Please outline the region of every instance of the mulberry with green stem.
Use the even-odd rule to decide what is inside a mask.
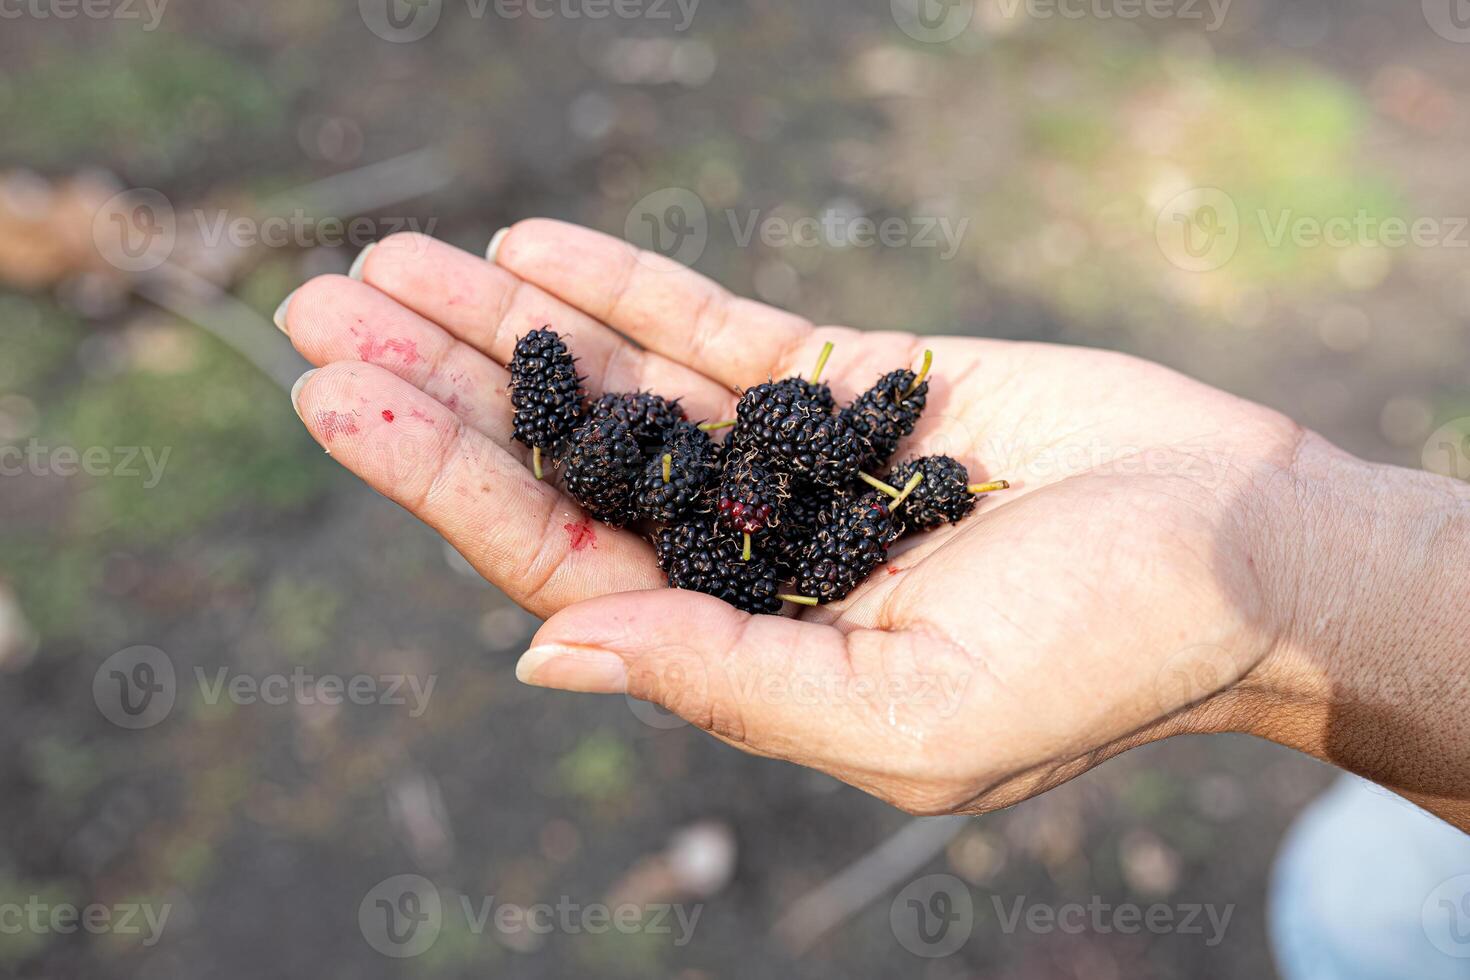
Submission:
[[[671,522],[708,505],[720,474],[720,451],[708,435],[695,424],[679,420],[668,430],[658,453],[646,462],[636,489],[636,503],[639,516],[650,520]]]
[[[966,466],[949,456],[937,455],[908,460],[897,467],[886,477],[886,482],[894,487],[903,487],[917,474],[922,474],[922,480],[896,511],[896,517],[903,530],[926,530],[962,520],[974,511],[979,496],[993,491],[1007,489],[1010,484],[1005,480],[982,484],[971,484]]]
[[[856,477],[865,454],[865,444],[846,419],[834,413],[835,404],[829,388],[818,381],[833,346],[826,344],[810,382],[798,377],[763,383],[746,390],[738,403],[733,440],[737,451],[757,454],[773,466],[799,478],[833,488],[841,487]]]
[[[805,605],[827,604],[847,597],[887,556],[887,547],[894,537],[894,521],[888,497],[879,490],[856,495],[839,497],[819,516],[814,534],[802,550],[795,564],[794,575],[795,593],[781,597]]]
[[[743,559],[741,536],[720,528],[710,513],[702,513],[660,530],[655,539],[655,548],[659,564],[672,587],[697,591],[717,597],[748,613],[777,613],[782,608],[778,596],[780,580],[777,568],[760,553]]]
[[[877,470],[885,466],[896,451],[902,439],[912,434],[926,406],[929,389],[927,377],[933,361],[933,352],[926,349],[921,370],[917,373],[906,368],[889,372],[842,410],[841,415],[864,443],[863,470]]]
[[[542,456],[558,454],[561,446],[583,419],[586,396],[572,355],[557,333],[548,326],[528,332],[517,341],[509,367],[511,400],[514,412],[513,438],[532,448],[532,468],[538,480],[542,477]]]

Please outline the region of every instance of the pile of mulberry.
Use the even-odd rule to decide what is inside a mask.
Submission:
[[[631,523],[650,540],[670,586],[707,593],[750,613],[778,613],[786,601],[804,605],[826,604],[848,598],[887,557],[889,547],[902,533],[919,532],[962,520],[975,510],[977,497],[1008,483],[970,484],[965,466],[949,456],[913,457],[879,476],[902,443],[913,434],[927,403],[932,352],[926,351],[921,369],[893,369],[844,407],[820,379],[833,345],[825,345],[810,378],[792,377],[757,384],[743,391],[732,419],[691,422],[678,401],[652,392],[606,393],[588,403],[570,350],[550,327],[520,337],[510,366],[515,438],[533,448],[533,469],[541,479],[543,456],[557,463],[566,490],[592,517],[620,528]],[[730,428],[722,442],[710,432]]]

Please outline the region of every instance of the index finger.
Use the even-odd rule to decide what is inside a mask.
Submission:
[[[730,386],[749,386],[766,380],[811,333],[812,323],[796,315],[733,295],[716,283],[673,260],[593,230],[563,222],[540,218],[524,220],[496,234],[486,257],[526,281],[531,282],[643,345]]]

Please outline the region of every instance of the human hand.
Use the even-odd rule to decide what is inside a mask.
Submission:
[[[437,529],[487,578],[532,612],[548,618],[517,670],[530,684],[650,699],[742,749],[819,768],[912,812],[982,811],[1013,803],[1061,783],[1125,749],[1176,733],[1241,729],[1287,740],[1261,721],[1283,659],[1296,656],[1308,528],[1291,487],[1308,434],[1284,417],[1132,357],[1087,349],[822,327],[728,293],[686,268],[585,228],[531,219],[497,236],[492,263],[419,235],[394,235],[363,256],[353,278],[320,277],[289,297],[278,316],[299,351],[322,369],[303,377],[292,397],[313,435],[343,464]],[[929,347],[935,353],[928,412],[900,453],[944,452],[967,464],[974,479],[1009,478],[1014,489],[985,499],[970,518],[895,546],[889,562],[843,602],[786,617],[746,615],[711,597],[665,588],[650,547],[635,534],[588,523],[574,501],[528,471],[529,450],[512,442],[506,364],[518,335],[550,323],[577,354],[591,394],[644,388],[681,398],[691,418],[727,418],[742,386],[809,370],[824,342],[836,343],[824,379],[845,400]]]

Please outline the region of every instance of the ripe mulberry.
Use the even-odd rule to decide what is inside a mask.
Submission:
[[[832,491],[819,485],[801,482],[792,484],[789,498],[780,507],[777,522],[762,541],[762,548],[785,576],[792,576],[807,542],[814,536],[822,512],[831,507],[835,497]]]
[[[649,392],[606,393],[592,404],[587,414],[592,419],[615,418],[627,424],[642,450],[650,453],[660,448],[675,424],[685,419],[685,415],[677,400],[670,400]]]
[[[564,478],[568,492],[594,517],[613,526],[621,526],[633,517],[634,486],[643,469],[643,457],[630,425],[611,416],[586,421],[574,431],[570,439],[564,461]]]
[[[908,496],[895,516],[903,531],[925,530],[960,521],[973,511],[979,496],[993,490],[1007,489],[1010,485],[1004,480],[982,485],[970,485],[968,470],[955,459],[941,454],[906,461],[894,469],[886,480],[896,487],[904,487],[916,472],[923,472],[923,480]]]
[[[887,555],[887,543],[893,539],[894,522],[885,495],[875,491],[852,497],[840,497],[820,515],[815,533],[801,553],[795,567],[795,587],[798,595],[819,605],[839,600],[850,594]]]
[[[757,553],[748,561],[741,558],[742,543],[740,535],[718,529],[711,514],[705,513],[659,530],[655,543],[658,560],[672,587],[692,590],[715,596],[748,613],[777,613],[781,608],[778,573],[770,561]]]
[[[511,399],[514,412],[513,437],[534,449],[534,465],[539,479],[541,454],[554,454],[583,418],[585,397],[572,355],[555,331],[547,327],[531,331],[517,341],[509,368]]]
[[[905,368],[886,374],[842,411],[841,415],[864,442],[865,454],[861,465],[864,470],[874,471],[883,468],[895,452],[901,440],[912,433],[926,405],[929,386],[925,376]],[[926,351],[926,369],[931,358]]]
[[[842,486],[851,480],[860,468],[864,453],[864,444],[847,421],[833,413],[830,393],[824,385],[815,386],[801,379],[787,379],[754,386],[745,392],[737,406],[737,424],[732,438],[740,451],[756,453],[795,476],[833,488]]]
[[[706,505],[720,473],[719,450],[706,433],[690,422],[679,421],[668,431],[659,452],[645,463],[637,488],[637,509],[640,517],[663,522],[674,521]]]

